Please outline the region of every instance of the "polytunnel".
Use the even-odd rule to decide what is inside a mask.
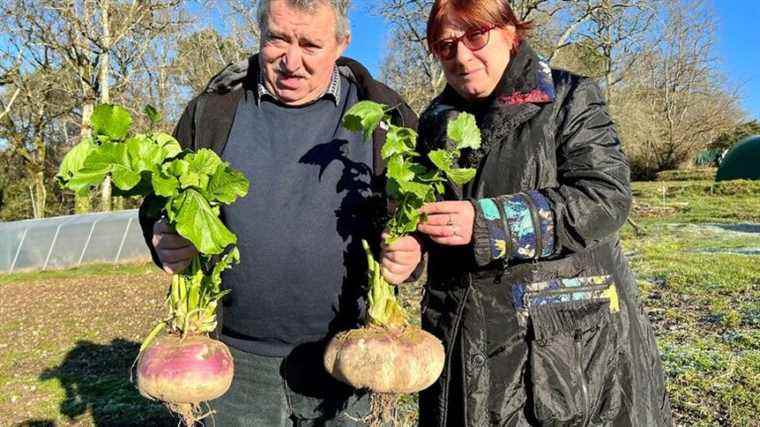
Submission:
[[[93,213],[9,222],[0,222],[0,273],[9,273],[23,271],[37,271],[68,268],[90,263],[126,263],[150,261],[150,253],[143,238],[138,219],[137,209],[112,212]]]

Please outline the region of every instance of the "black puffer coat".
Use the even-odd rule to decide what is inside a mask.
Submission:
[[[593,81],[547,67],[524,42],[509,64],[495,92],[486,101],[475,106],[463,100],[448,86],[420,117],[420,152],[446,145],[446,121],[463,110],[475,114],[484,143],[480,150],[465,153],[459,163],[477,168],[476,178],[462,188],[449,188],[448,199],[472,200],[477,212],[472,246],[464,247],[429,245],[428,281],[423,302],[423,327],[444,341],[448,361],[440,379],[420,396],[420,424],[425,426],[568,425],[662,426],[671,424],[670,404],[664,389],[663,373],[651,326],[642,309],[636,284],[620,246],[617,231],[625,223],[631,204],[629,169],[600,91]],[[505,245],[495,247],[485,219],[509,215],[509,206],[503,202],[515,194],[530,195],[544,204],[527,203],[526,220],[533,235],[522,236],[518,226],[505,220],[505,227],[512,229]],[[489,198],[501,207],[490,215],[479,201]],[[532,238],[527,252],[515,247]]]

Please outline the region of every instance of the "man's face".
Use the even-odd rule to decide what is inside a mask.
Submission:
[[[261,41],[260,57],[266,88],[284,104],[294,106],[311,102],[324,93],[329,85],[334,64],[348,45],[349,37],[340,40],[336,40],[336,19],[334,11],[327,3],[318,2],[316,8],[311,11],[297,9],[284,0],[271,0],[266,32]]]

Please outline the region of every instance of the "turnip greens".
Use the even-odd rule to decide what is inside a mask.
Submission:
[[[461,113],[447,124],[447,136],[451,146],[446,149],[432,150],[427,156],[433,167],[429,168],[419,162],[421,155],[415,151],[418,134],[412,129],[391,124],[388,106],[370,101],[361,101],[350,108],[344,116],[343,125],[346,129],[356,132],[362,132],[365,140],[369,140],[378,125],[387,130],[386,139],[381,149],[381,158],[387,162],[386,179],[386,194],[396,205],[396,209],[387,225],[388,242],[415,231],[421,219],[420,209],[424,203],[436,201],[437,196],[444,193],[446,179],[459,186],[475,177],[476,169],[455,167],[463,149],[477,149],[480,145],[480,133],[474,117],[468,113]],[[382,326],[400,326],[407,324],[405,312],[397,303],[393,286],[386,282],[382,277],[379,264],[374,258],[367,244],[363,242],[369,265],[370,285],[368,304],[368,319],[371,324]]]
[[[171,289],[166,301],[169,315],[154,328],[142,344],[141,351],[164,329],[179,335],[210,333],[216,328],[216,310],[219,299],[228,292],[221,289],[221,272],[239,261],[235,235],[220,221],[220,206],[233,203],[236,199],[247,194],[249,182],[241,172],[234,170],[211,150],[202,148],[196,152],[184,151],[176,139],[165,133],[129,134],[133,119],[128,111],[119,106],[103,104],[95,108],[92,118],[93,137],[81,140],[64,158],[57,177],[62,186],[84,196],[110,176],[113,183],[115,196],[157,196],[150,198],[153,214],[163,214],[180,235],[192,242],[199,252],[185,271],[172,277]],[[145,112],[154,127],[160,120],[158,112],[151,107],[146,107]]]

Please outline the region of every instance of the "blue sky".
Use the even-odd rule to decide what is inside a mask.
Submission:
[[[376,2],[369,0],[352,0],[352,9],[350,15],[352,37],[352,41],[344,55],[357,60],[367,67],[374,77],[378,77],[382,58],[386,54],[387,36],[386,25],[382,18],[374,15],[368,9]]]
[[[760,32],[757,28],[760,24],[760,0],[713,0],[714,9],[718,16],[718,46],[717,53],[723,72],[731,84],[740,85],[741,104],[751,119],[760,119]],[[374,16],[367,11],[370,4],[375,3],[370,0],[354,0],[351,18],[352,34],[352,42],[345,54],[363,63],[376,77],[379,73],[381,57],[385,54],[387,42],[386,26],[381,18]]]
[[[760,120],[760,32],[757,27],[760,23],[760,0],[719,0],[715,9],[719,16],[718,48],[723,70],[728,79],[733,83],[741,85],[740,94],[745,111],[753,118]]]

